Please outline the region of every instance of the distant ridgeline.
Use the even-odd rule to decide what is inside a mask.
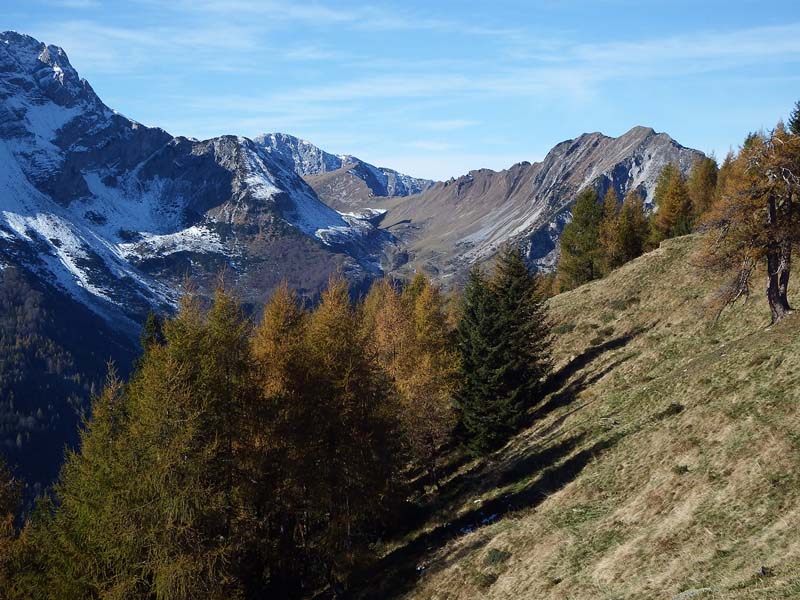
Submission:
[[[433,184],[326,152],[286,135],[193,141],[144,127],[110,111],[70,66],[62,50],[8,31],[0,35],[0,437],[4,459],[0,461],[0,597],[16,600],[381,597],[451,593],[455,596],[586,597],[683,591],[685,582],[711,581],[724,593],[770,589],[790,598],[800,594],[796,532],[798,476],[796,342],[789,291],[792,257],[800,242],[800,105],[771,131],[753,134],[721,164],[641,126],[616,139],[594,133],[558,145],[543,161]],[[494,532],[508,545],[521,530],[529,558],[511,561],[511,550],[484,547]],[[733,306],[766,279],[762,318]],[[682,574],[655,580],[648,572],[662,558]],[[772,544],[780,550],[765,563],[763,548]],[[646,538],[649,551],[627,552]],[[24,500],[39,495],[34,511]]]
[[[73,442],[79,416],[109,357],[125,372],[136,352],[139,327],[148,313],[173,314],[189,280],[195,293],[209,301],[221,271],[254,315],[283,280],[308,303],[316,302],[330,275],[342,272],[354,294],[366,292],[372,282],[386,275],[406,279],[422,271],[444,286],[461,288],[471,264],[490,262],[505,242],[522,245],[528,265],[552,269],[558,259],[558,240],[579,188],[614,189],[622,199],[632,188],[640,192],[647,207],[651,205],[658,173],[665,164],[675,163],[684,176],[700,153],[677,144],[668,135],[638,126],[617,139],[593,132],[557,145],[540,164],[521,163],[501,172],[481,170],[445,183],[419,179],[345,155],[330,154],[305,141],[285,134],[268,134],[251,139],[227,135],[200,142],[141,125],[108,108],[70,64],[65,51],[21,34],[5,31],[0,40],[0,269],[14,268],[19,278],[41,293],[49,322],[39,333],[70,359],[46,366],[43,359],[2,383],[15,386],[13,398],[3,396],[3,449],[28,481],[46,483],[58,471],[64,442]],[[48,385],[53,394],[21,393],[32,388],[25,381]],[[3,339],[7,345],[18,337],[17,324]]]

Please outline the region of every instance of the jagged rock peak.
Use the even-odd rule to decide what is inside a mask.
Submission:
[[[315,178],[333,174],[333,178],[325,182],[337,188],[343,185],[347,185],[346,181],[354,177],[364,182],[371,195],[380,197],[395,196],[405,196],[421,192],[433,185],[433,181],[403,174],[388,168],[378,167],[351,155],[336,155],[325,151],[305,140],[283,133],[270,133],[257,136],[253,139],[264,151],[274,156],[286,164],[302,177]]]
[[[357,158],[347,155],[334,155],[323,150],[306,140],[284,133],[265,133],[255,137],[254,141],[265,150],[280,157],[286,162],[301,176],[321,174],[342,168],[346,164],[357,162]]]
[[[49,99],[62,106],[71,107],[81,102],[100,103],[99,99],[87,81],[81,78],[70,62],[66,52],[60,47],[43,43],[30,36],[12,31],[0,32],[0,78],[4,75],[21,75]],[[17,83],[19,87],[25,84]]]

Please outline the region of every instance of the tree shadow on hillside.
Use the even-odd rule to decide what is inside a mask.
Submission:
[[[434,501],[427,505],[425,513],[428,517],[441,511],[449,505],[463,504],[466,495],[479,496],[489,489],[510,484],[558,462],[567,456],[578,447],[584,437],[582,433],[540,450],[527,453],[508,464],[501,463],[463,474],[449,481],[440,488]],[[491,471],[491,476],[487,475],[487,471]]]
[[[615,444],[619,439],[618,435],[599,441],[555,466],[545,469],[539,477],[526,484],[523,483],[528,476],[548,460],[575,447],[580,440],[578,436],[527,459],[527,469],[521,465],[509,471],[502,477],[505,485],[520,483],[523,487],[504,496],[491,499],[451,521],[422,534],[404,546],[397,549],[371,565],[369,574],[365,573],[353,580],[353,590],[349,597],[356,598],[386,598],[395,597],[410,590],[416,581],[418,573],[425,568],[417,564],[418,559],[425,554],[438,550],[450,541],[515,512],[536,507],[548,496],[573,481],[592,459]]]
[[[628,359],[630,357],[623,357],[607,365],[600,370],[590,374],[583,374],[574,380],[567,386],[557,393],[551,395],[540,405],[528,412],[523,422],[524,428],[530,428],[537,422],[543,419],[557,409],[570,405],[580,394]],[[587,402],[573,408],[561,416],[553,423],[549,424],[547,428],[536,433],[538,437],[551,433],[561,425],[569,415],[584,407]]]
[[[642,331],[635,329],[634,331],[589,348],[549,377],[543,386],[542,393],[545,401],[528,412],[517,427],[517,433],[526,429],[555,410],[569,404],[582,392],[620,364],[622,360],[616,361],[595,373],[582,375],[564,387],[567,382],[578,372],[604,353],[623,347]],[[465,484],[483,477],[487,463],[477,465],[449,480],[437,490],[437,498],[445,498],[432,505],[439,508],[457,495],[453,492],[465,488]],[[456,450],[460,440],[454,439],[440,450],[446,455],[453,457],[438,469],[440,480],[445,480],[472,459],[469,454]],[[488,466],[495,467],[491,462]],[[413,476],[420,475],[414,472]]]
[[[570,382],[571,378],[577,373],[585,368],[602,354],[624,347],[639,334],[642,330],[635,330],[590,348],[572,360],[550,376],[543,385],[542,392],[545,401],[527,413],[521,424],[521,429],[528,428],[555,410],[571,403],[579,394],[619,365],[622,361],[616,361],[597,372],[591,374],[585,373]]]
[[[590,347],[550,376],[545,382],[543,386],[542,393],[546,395],[557,391],[563,387],[569,379],[579,371],[583,369],[602,354],[624,347],[638,335],[643,331],[640,329],[636,329],[629,332],[601,343],[595,346]]]
[[[464,506],[470,496],[479,496],[494,488],[513,487],[515,491],[480,504],[450,522],[434,527],[371,565],[369,571],[357,575],[351,580],[352,590],[348,598],[389,598],[399,596],[413,587],[421,570],[429,572],[443,565],[424,567],[417,563],[424,556],[441,548],[450,541],[517,511],[536,507],[548,496],[575,479],[593,458],[616,443],[620,436],[613,436],[599,441],[573,455],[585,440],[585,434],[579,434],[518,457],[503,457],[501,453],[465,473],[458,474],[440,487],[434,500],[410,514],[404,524],[407,532],[418,530],[435,515],[445,513],[449,507]],[[635,330],[590,348],[551,375],[543,386],[545,401],[528,412],[520,429],[525,429],[557,409],[569,405],[582,392],[626,359],[617,360],[593,373],[577,374],[604,353],[624,347],[642,330]],[[458,556],[470,552],[485,542],[478,539],[467,547],[458,549]],[[461,456],[455,462],[453,471],[468,460]],[[455,555],[447,560],[457,560]]]

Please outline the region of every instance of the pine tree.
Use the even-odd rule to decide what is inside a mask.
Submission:
[[[149,311],[147,316],[140,337],[140,343],[143,350],[147,350],[151,344],[164,344],[163,322],[163,318],[153,311]]]
[[[560,242],[560,249],[561,253],[558,268],[558,276],[562,290],[570,289],[602,276],[601,254],[598,241],[599,233],[599,226],[603,217],[603,209],[598,200],[597,194],[592,188],[587,188],[579,194],[572,211],[572,221],[565,226]]]
[[[687,190],[691,204],[692,212],[692,217],[696,220],[702,217],[709,209],[713,203],[716,190],[718,169],[716,162],[712,157],[702,157],[697,159],[693,165],[688,177],[686,185]]]
[[[794,106],[791,112],[787,125],[788,130],[792,135],[800,136],[800,101],[797,101]]]
[[[542,381],[550,368],[550,328],[544,303],[539,293],[536,277],[530,273],[519,248],[508,245],[499,253],[495,274],[491,281],[491,288],[496,304],[496,309],[499,317],[501,360],[503,364],[501,394],[505,394],[520,416],[538,397]]]
[[[518,416],[512,409],[498,398],[494,372],[500,368],[496,342],[500,335],[499,324],[488,282],[482,271],[476,266],[470,270],[464,293],[462,316],[458,328],[458,345],[460,356],[460,385],[457,395],[460,422],[467,436],[467,444],[474,453],[482,453],[499,445],[505,440]]]
[[[652,220],[650,244],[655,247],[662,241],[669,238],[687,234],[691,232],[692,220],[692,212],[691,201],[682,174],[676,165],[669,163],[662,170],[658,178],[654,194],[655,210]]]
[[[477,453],[486,452],[503,444],[519,425],[524,413],[538,398],[542,381],[549,368],[549,327],[543,302],[539,295],[537,279],[527,270],[521,250],[509,247],[503,250],[498,258],[495,276],[487,282],[479,270],[472,269],[465,293],[463,317],[459,327],[459,348],[461,355],[461,387],[458,395],[461,420],[469,438],[469,446]]]

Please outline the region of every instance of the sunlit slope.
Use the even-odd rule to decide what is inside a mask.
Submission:
[[[699,278],[691,263],[700,238],[690,236],[669,241],[604,279],[556,297],[550,303],[555,332],[556,375],[552,394],[532,411],[533,424],[490,460],[468,465],[444,485],[427,524],[408,547],[418,549],[413,575],[401,562],[402,548],[385,560],[407,576],[395,585],[411,598],[799,598],[800,592],[800,314],[767,329],[769,312],[757,289],[749,302],[725,313],[716,326],[704,316],[704,302],[716,283]]]

